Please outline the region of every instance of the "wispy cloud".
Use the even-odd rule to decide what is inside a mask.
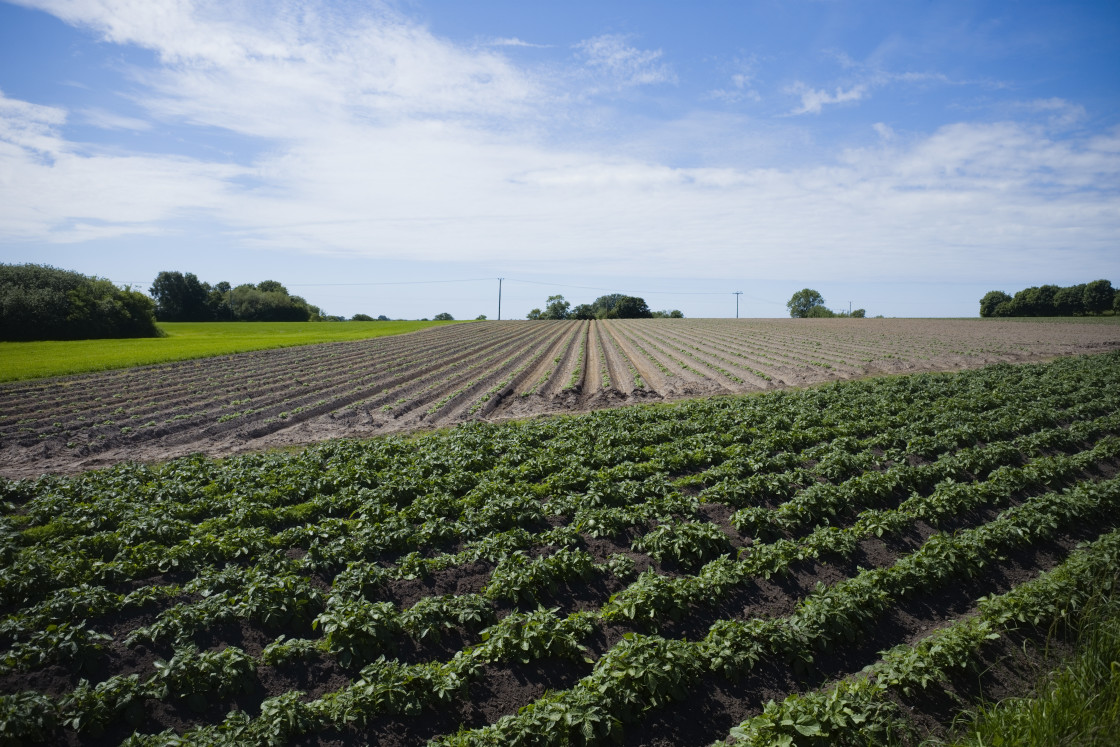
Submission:
[[[728,86],[708,91],[708,97],[728,103],[736,103],[746,100],[757,102],[761,101],[761,96],[754,86],[756,75],[756,60],[752,57],[749,58],[736,58],[732,64],[732,70],[728,79]]]
[[[549,48],[553,45],[528,42],[515,37],[510,38],[499,38],[488,41],[488,46],[507,47],[522,47],[544,49]]]
[[[1022,109],[1046,115],[1049,125],[1054,128],[1063,129],[1079,124],[1085,120],[1087,115],[1085,108],[1080,105],[1074,104],[1062,98],[1052,97],[1053,98],[1035,100],[1028,102],[1020,102],[1017,106]]]
[[[576,49],[587,67],[610,87],[622,87],[676,83],[677,77],[669,65],[661,61],[662,50],[645,50],[629,45],[627,35],[604,34],[583,41],[576,45]]]
[[[101,108],[85,108],[80,112],[84,121],[91,125],[102,129],[113,130],[146,131],[150,129],[151,125],[148,121],[111,112]]]
[[[857,102],[870,98],[874,90],[900,84],[913,86],[932,85],[970,85],[971,81],[955,81],[942,73],[934,71],[894,71],[886,68],[877,59],[873,62],[863,62],[856,60],[841,50],[827,50],[824,55],[835,60],[844,71],[844,81],[830,92],[827,88],[813,87],[800,80],[785,88],[786,93],[800,98],[802,104],[790,111],[790,115],[819,114],[825,106]]]

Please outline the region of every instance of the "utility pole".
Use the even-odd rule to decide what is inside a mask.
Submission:
[[[739,317],[739,297],[744,292],[740,291],[736,291],[738,292],[733,292],[736,297],[736,319],[740,318]]]
[[[502,282],[505,278],[498,278],[499,282],[498,308],[497,320],[501,320],[501,294]]]

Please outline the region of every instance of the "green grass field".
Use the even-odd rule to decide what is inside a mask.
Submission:
[[[18,342],[0,342],[0,381],[31,379],[176,361],[264,349],[295,346],[326,342],[357,340],[400,334],[455,322],[401,321],[375,322],[201,322],[159,323],[167,337],[159,338]]]

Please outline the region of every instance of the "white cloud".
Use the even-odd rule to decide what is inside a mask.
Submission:
[[[799,82],[787,88],[788,93],[800,96],[801,100],[801,106],[791,111],[793,115],[808,114],[819,114],[825,105],[837,104],[858,101],[866,97],[868,93],[868,86],[864,84],[857,84],[845,90],[838,86],[832,94],[823,90],[810,88],[803,83]]]
[[[80,241],[95,237],[161,232],[159,223],[201,210],[213,211],[229,196],[229,180],[244,173],[241,168],[163,155],[124,155],[98,152],[64,139],[58,131],[67,119],[63,111],[0,96],[0,240],[26,240],[56,242]]]
[[[559,144],[551,120],[588,116],[582,92],[675,81],[660,51],[639,50],[619,36],[596,37],[578,45],[581,68],[542,72],[516,66],[497,50],[460,47],[386,12],[340,19],[298,3],[246,22],[247,7],[179,2],[118,4],[105,2],[46,3],[69,21],[97,28],[106,38],[153,48],[167,64],[136,76],[139,105],[168,125],[216,127],[238,135],[259,154],[234,163],[94,148],[65,138],[67,111],[0,97],[0,238],[70,242],[140,232],[170,232],[183,216],[206,221],[241,246],[440,262],[491,260],[512,268],[534,263],[582,265],[590,272],[692,276],[798,277],[810,266],[818,276],[867,280],[920,276],[928,280],[1007,275],[1009,247],[1025,269],[1060,251],[1064,262],[1085,264],[1111,250],[1120,226],[1120,132],[1059,138],[1041,126],[1014,122],[946,125],[926,136],[897,137],[881,122],[877,146],[819,158],[816,164],[762,168],[750,150],[801,132],[788,118],[764,139],[750,120],[689,116],[661,127],[664,137],[711,153],[745,152],[737,162],[703,158],[712,168],[680,167],[669,148],[650,141],[630,150]],[[857,83],[828,92],[800,84],[801,114],[865,98],[871,83]],[[749,70],[728,89],[750,91]],[[1058,104],[1042,103],[1044,111],[1064,112]]]
[[[890,141],[895,139],[896,135],[892,128],[881,122],[875,122],[872,126],[875,131],[883,141]]]
[[[47,156],[52,155],[59,149],[59,142],[54,133],[54,128],[66,122],[66,112],[60,108],[45,106],[7,98],[0,90],[0,142],[34,153]]]

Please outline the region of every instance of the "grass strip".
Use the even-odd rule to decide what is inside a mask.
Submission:
[[[0,342],[0,381],[24,380],[163,363],[259,350],[340,341],[353,341],[401,334],[455,322],[389,321],[385,322],[196,322],[162,323],[158,325],[166,337],[99,340]]]
[[[996,702],[983,702],[958,720],[955,727],[956,737],[949,743],[955,747],[1001,747],[1013,745],[1047,745],[1074,744],[1086,747],[1107,747],[1120,743],[1120,598],[1113,596],[1087,608],[1078,623],[1079,632],[1076,650],[1067,661],[1042,679],[1031,696],[1009,698]]]

